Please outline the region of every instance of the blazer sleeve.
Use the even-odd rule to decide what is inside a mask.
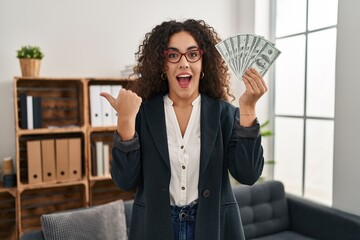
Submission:
[[[140,137],[138,132],[139,130],[137,127],[137,131],[133,139],[126,141],[122,141],[120,137],[116,131],[114,134],[114,146],[112,150],[111,173],[112,178],[116,185],[120,188],[127,191],[134,190],[138,185],[141,179],[141,160],[140,143],[139,139]],[[137,122],[138,124],[138,117]]]
[[[264,164],[263,149],[261,143],[260,126],[256,118],[253,126],[249,127],[241,127],[239,124],[239,110],[237,107],[233,118],[232,131],[227,150],[228,166],[230,172],[233,177],[238,181],[243,184],[253,185],[259,178],[261,176]]]

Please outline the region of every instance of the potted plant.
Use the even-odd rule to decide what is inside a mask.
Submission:
[[[41,50],[38,46],[34,46],[28,45],[26,46],[22,46],[21,49],[17,50],[17,58],[19,58],[20,62],[21,70],[23,78],[24,77],[39,77],[41,59],[45,56],[44,55]]]

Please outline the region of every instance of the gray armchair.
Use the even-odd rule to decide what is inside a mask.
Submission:
[[[239,205],[246,239],[259,240],[297,240],[308,239],[331,240],[360,240],[360,217],[306,200],[302,198],[293,196],[285,193],[283,184],[278,181],[267,181],[262,183],[258,183],[252,186],[239,186],[234,188],[234,192]]]

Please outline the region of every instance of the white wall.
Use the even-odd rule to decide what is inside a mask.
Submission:
[[[42,64],[40,74],[45,77],[118,77],[124,66],[135,62],[134,55],[143,36],[155,26],[165,20],[190,18],[203,19],[217,30],[221,37],[224,38],[239,32],[254,32],[254,9],[252,1],[248,0],[239,1],[235,0],[200,0],[196,1],[190,0],[177,1],[161,0],[134,0],[130,1],[118,0],[78,0],[74,1],[70,0],[57,1],[41,0],[22,1],[18,0],[0,0],[0,32],[1,36],[0,53],[0,111],[1,115],[0,134],[0,166],[4,157],[9,156],[15,158],[15,129],[14,124],[13,77],[21,74],[16,52],[22,45],[39,45],[45,54]],[[237,80],[233,80],[233,87],[236,97],[240,94],[243,87]],[[258,114],[264,116],[259,119],[268,119],[263,109],[267,109],[266,100],[262,100]]]
[[[359,48],[360,30],[359,26],[360,18],[359,12],[360,8],[360,1],[356,0],[348,0],[346,1],[339,1],[337,50],[336,81],[336,91],[335,118],[334,167],[333,206],[340,209],[360,215],[360,192],[359,188],[360,178],[360,154],[359,150],[360,122],[360,112],[359,108],[360,98],[360,80],[358,72],[359,66],[360,46]]]

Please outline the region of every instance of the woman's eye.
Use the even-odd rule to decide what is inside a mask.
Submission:
[[[168,53],[168,57],[169,59],[176,58],[177,58],[177,55],[179,54],[175,53]]]
[[[190,52],[188,55],[188,56],[193,58],[197,57],[198,53],[196,52]]]

